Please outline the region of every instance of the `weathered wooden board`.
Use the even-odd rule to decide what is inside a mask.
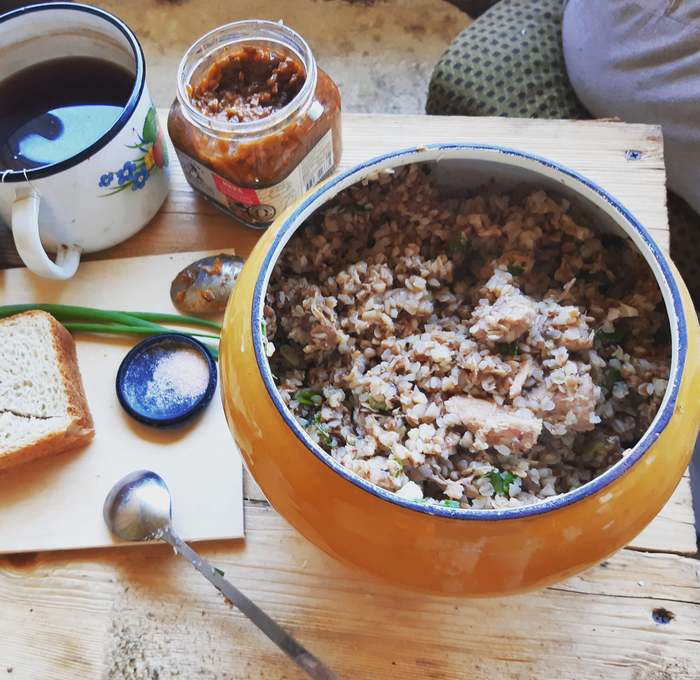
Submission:
[[[695,555],[697,551],[697,541],[692,509],[691,491],[689,478],[686,474],[679,484],[674,494],[654,520],[631,542],[630,547],[641,550],[656,552],[668,552],[689,555]]]
[[[626,549],[582,575],[541,593],[505,599],[466,601],[416,595],[380,584],[325,557],[278,517],[246,475],[246,541],[203,544],[204,553],[257,602],[345,678],[461,679],[566,680],[696,680],[700,675],[700,561],[694,559],[695,541],[687,478],[652,524]],[[238,612],[230,608],[212,588],[164,546],[0,558],[0,670],[12,668],[11,680],[82,678],[116,680],[295,678],[303,677]],[[661,245],[668,245],[663,157],[660,130],[652,126],[630,126],[616,123],[346,115],[343,168],[386,150],[439,141],[470,141],[508,145],[550,157],[589,176],[625,203],[652,231]],[[175,164],[170,198],[150,226],[131,240],[95,257],[114,257],[232,246],[245,255],[258,236],[237,226],[192,194]],[[0,264],[16,263],[10,243],[0,238]],[[675,617],[665,624],[654,622],[654,609],[660,622],[664,609]],[[628,160],[628,150],[641,151],[641,160]]]
[[[692,680],[700,676],[700,562],[688,557],[623,550],[602,565],[545,592],[518,597],[473,601],[417,595],[379,584],[323,555],[295,532],[265,504],[248,501],[246,509],[249,532],[245,542],[208,543],[205,553],[227,576],[345,678],[404,678],[408,680],[471,678],[475,680],[498,678]],[[42,554],[33,561],[0,558],[0,668],[13,667],[12,680],[54,680],[72,677],[118,680],[293,678],[304,678],[275,648],[197,574],[165,546],[139,549],[91,551],[73,554],[69,562],[59,554]],[[654,622],[654,609],[670,611],[674,618],[667,624]]]
[[[683,555],[695,555],[697,551],[697,543],[696,534],[691,506],[692,502],[689,478],[686,474],[667,503],[652,522],[630,543],[629,547],[638,550],[652,552],[665,552]],[[244,472],[244,497],[248,500],[261,501],[266,502],[264,495],[250,475]]]
[[[169,486],[174,499],[176,528],[191,540],[241,537],[244,533],[241,460],[226,423],[218,388],[210,405],[194,420],[175,428],[155,428],[136,422],[119,406],[114,383],[118,368],[129,349],[143,338],[99,336],[78,333],[76,340],[79,364],[95,427],[95,438],[84,448],[10,469],[0,474],[0,553],[109,546],[117,542],[102,521],[102,505],[107,492],[118,479],[132,471],[146,468],[158,472]],[[83,263],[75,277],[65,283],[39,278],[22,268],[0,271],[0,304],[59,303],[132,311],[175,312],[169,297],[170,282],[181,269],[208,253],[202,251]],[[202,502],[202,498],[217,498],[216,512]]]
[[[668,248],[665,177],[661,131],[657,126],[591,121],[560,121],[523,119],[345,114],[343,128],[343,156],[339,170],[343,170],[381,153],[422,144],[451,142],[496,144],[522,150],[549,158],[582,173],[609,191],[638,217],[664,248]],[[191,191],[176,161],[172,165],[170,194],[161,211],[147,228],[124,243],[89,257],[99,259],[234,246],[245,256],[258,239],[258,233],[237,224]],[[15,266],[20,264],[8,231],[0,226],[0,264]],[[628,151],[639,151],[638,160],[629,160]],[[161,122],[165,127],[166,110],[160,110]],[[176,159],[170,146],[170,159]]]

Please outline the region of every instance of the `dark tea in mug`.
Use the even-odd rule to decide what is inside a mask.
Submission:
[[[102,59],[90,57],[66,57],[41,62],[15,73],[0,83],[0,173],[5,170],[27,170],[56,164],[78,154],[102,137],[120,117],[131,95],[135,80],[134,75],[117,64]]]

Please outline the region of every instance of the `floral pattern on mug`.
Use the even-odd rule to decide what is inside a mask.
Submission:
[[[158,124],[156,110],[151,106],[145,119],[142,132],[139,136],[139,142],[126,148],[137,150],[141,154],[133,160],[126,160],[120,169],[109,171],[101,175],[98,182],[99,188],[113,188],[103,196],[110,196],[130,188],[133,191],[142,189],[145,185],[152,173],[162,170],[168,163],[167,149],[163,135]]]

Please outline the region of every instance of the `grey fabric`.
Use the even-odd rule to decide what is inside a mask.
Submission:
[[[562,28],[563,50],[571,84],[583,104],[597,117],[617,116],[627,122],[656,123],[663,125],[666,167],[669,186],[695,210],[695,216],[673,198],[670,202],[671,252],[690,288],[696,304],[700,303],[700,219],[697,214],[700,210],[700,0],[568,0],[565,4]],[[700,528],[700,443],[699,439],[690,468],[696,531]]]
[[[700,212],[700,0],[568,0],[565,7],[562,29],[564,55],[571,84],[586,108],[598,117],[617,116],[627,122],[658,123],[663,125],[666,162],[669,186],[692,206],[696,212]]]

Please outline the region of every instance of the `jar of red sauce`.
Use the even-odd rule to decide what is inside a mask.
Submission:
[[[177,96],[169,113],[168,130],[187,179],[191,186],[224,211],[250,227],[265,228],[287,207],[336,168],[342,151],[340,101],[338,88],[329,76],[319,68],[306,41],[292,29],[276,22],[251,20],[231,23],[209,32],[192,45],[183,58],[179,67]]]

